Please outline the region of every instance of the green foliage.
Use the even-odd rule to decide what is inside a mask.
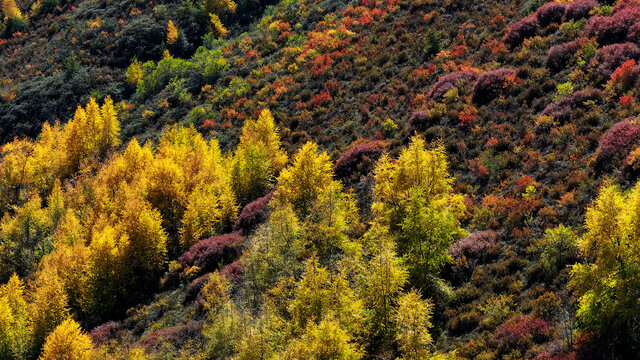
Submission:
[[[432,338],[428,330],[431,326],[432,304],[428,301],[421,299],[421,294],[417,291],[411,291],[400,298],[395,319],[397,330],[396,338],[403,354],[403,359],[410,360],[416,360],[428,358],[430,353],[429,348],[432,342]]]

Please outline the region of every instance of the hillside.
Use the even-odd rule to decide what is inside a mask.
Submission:
[[[640,130],[639,113],[640,4],[634,0],[606,2],[375,0],[192,1],[150,0],[2,0],[0,35],[0,211],[0,324],[0,359],[597,359],[636,359],[639,348],[640,217]]]

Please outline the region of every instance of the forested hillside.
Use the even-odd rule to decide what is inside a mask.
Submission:
[[[640,3],[635,0],[602,1],[408,0],[0,0],[0,317],[0,359],[634,359],[640,350],[640,148],[640,24]]]

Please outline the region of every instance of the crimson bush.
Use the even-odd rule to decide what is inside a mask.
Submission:
[[[385,149],[384,143],[377,141],[372,141],[370,142],[364,143],[354,146],[345,152],[336,162],[334,168],[334,173],[338,179],[342,179],[346,178],[358,170],[358,166],[365,162],[373,164],[378,160],[383,153]]]
[[[566,6],[562,21],[564,22],[572,20],[577,20],[588,17],[590,11],[598,5],[598,2],[595,0],[577,0],[570,3]]]
[[[539,26],[545,27],[553,23],[561,23],[565,12],[566,4],[564,3],[552,2],[548,2],[540,7],[536,12],[536,16]]]
[[[479,77],[473,88],[472,101],[479,105],[485,104],[489,102],[498,95],[503,89],[508,78],[508,77],[515,76],[516,72],[515,70],[504,68],[486,72],[479,76]]]
[[[628,60],[632,59],[637,60],[640,58],[640,48],[636,45],[632,43],[625,43],[621,44],[613,44],[605,47],[598,50],[592,61],[592,65],[594,66],[594,73],[599,76],[605,77],[607,80],[614,71],[621,65]]]
[[[636,118],[630,117],[616,124],[604,133],[599,142],[599,148],[597,152],[597,161],[600,163],[625,156],[632,148],[636,144],[640,141],[640,124],[638,124]]]
[[[585,39],[578,39],[573,41],[554,46],[548,51],[547,56],[545,60],[546,66],[553,71],[557,71],[561,70],[566,67],[569,63],[573,59],[576,52],[584,46]]]
[[[243,208],[238,218],[235,222],[233,228],[233,232],[239,232],[244,236],[248,235],[259,225],[266,221],[269,209],[268,205],[274,193],[268,193],[266,196],[259,198],[248,204]]]
[[[179,258],[180,263],[186,268],[196,266],[200,268],[202,272],[207,272],[215,270],[221,264],[227,264],[233,261],[240,255],[243,238],[239,233],[232,233],[228,234],[215,236],[202,240],[195,244]]]
[[[534,35],[538,28],[538,22],[536,16],[532,16],[523,19],[511,25],[503,41],[506,45],[513,49],[514,48],[521,44],[523,40]]]
[[[512,349],[525,345],[532,341],[536,343],[540,343],[544,341],[549,337],[552,327],[544,320],[539,318],[535,318],[529,315],[516,315],[496,329],[494,333],[494,341],[502,347]]]

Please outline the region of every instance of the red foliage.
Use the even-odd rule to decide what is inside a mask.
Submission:
[[[632,106],[634,102],[634,100],[633,96],[629,94],[630,95],[627,95],[620,97],[620,103],[621,107],[626,108],[628,108]]]
[[[259,198],[248,204],[243,208],[238,218],[235,222],[233,228],[233,232],[238,232],[245,236],[249,234],[259,225],[266,221],[269,209],[268,205],[274,193],[268,193],[266,196]]]
[[[363,143],[352,147],[343,154],[336,162],[334,166],[334,173],[338,179],[343,179],[348,177],[359,169],[359,167],[365,164],[371,165],[377,161],[383,153],[385,149],[385,144],[380,141],[372,141],[370,142]]]
[[[545,341],[549,337],[552,327],[544,320],[539,318],[535,318],[529,315],[516,315],[496,329],[493,338],[496,343],[505,348],[516,348],[526,344],[531,341],[538,343]]]
[[[521,44],[523,40],[534,35],[538,28],[538,22],[536,16],[532,16],[523,19],[511,25],[503,41],[507,45],[512,49],[516,47]]]
[[[500,93],[510,82],[510,78],[515,78],[516,72],[515,70],[504,68],[486,72],[479,76],[479,77],[473,88],[472,101],[478,105],[482,105],[488,103],[500,94]]]
[[[332,100],[332,98],[328,90],[326,90],[316,94],[312,99],[311,101],[314,106],[324,105]]]
[[[608,77],[620,66],[627,61],[632,59],[637,60],[640,56],[640,48],[636,45],[632,43],[625,43],[621,44],[616,44],[610,45],[598,50],[591,64],[595,67],[595,74],[605,77]]]
[[[588,17],[590,11],[598,5],[598,2],[595,0],[577,0],[570,3],[566,6],[562,21],[564,22],[572,20],[577,20]]]
[[[220,271],[220,275],[227,277],[231,282],[236,284],[241,283],[244,278],[244,269],[242,265],[242,259],[239,259],[226,266]]]
[[[640,73],[640,67],[636,66],[636,61],[633,59],[631,59],[626,61],[615,70],[611,75],[611,80],[614,84],[622,86],[626,88],[627,87],[634,83]]]
[[[239,233],[232,233],[228,234],[215,236],[200,241],[194,245],[177,260],[186,268],[197,266],[204,272],[214,271],[220,264],[226,264],[231,262],[237,258],[241,252],[241,247],[243,239]]]
[[[541,6],[536,12],[536,16],[538,23],[541,27],[545,27],[553,23],[561,23],[565,12],[566,4],[564,3],[553,2],[549,2]]]
[[[600,140],[596,158],[598,162],[604,162],[624,156],[640,141],[640,124],[638,124],[636,118],[630,117],[616,124],[604,133]]]
[[[477,73],[473,71],[457,71],[441,76],[428,93],[427,98],[435,100],[439,100],[444,94],[455,87],[462,86],[466,85],[473,81],[477,79]]]

